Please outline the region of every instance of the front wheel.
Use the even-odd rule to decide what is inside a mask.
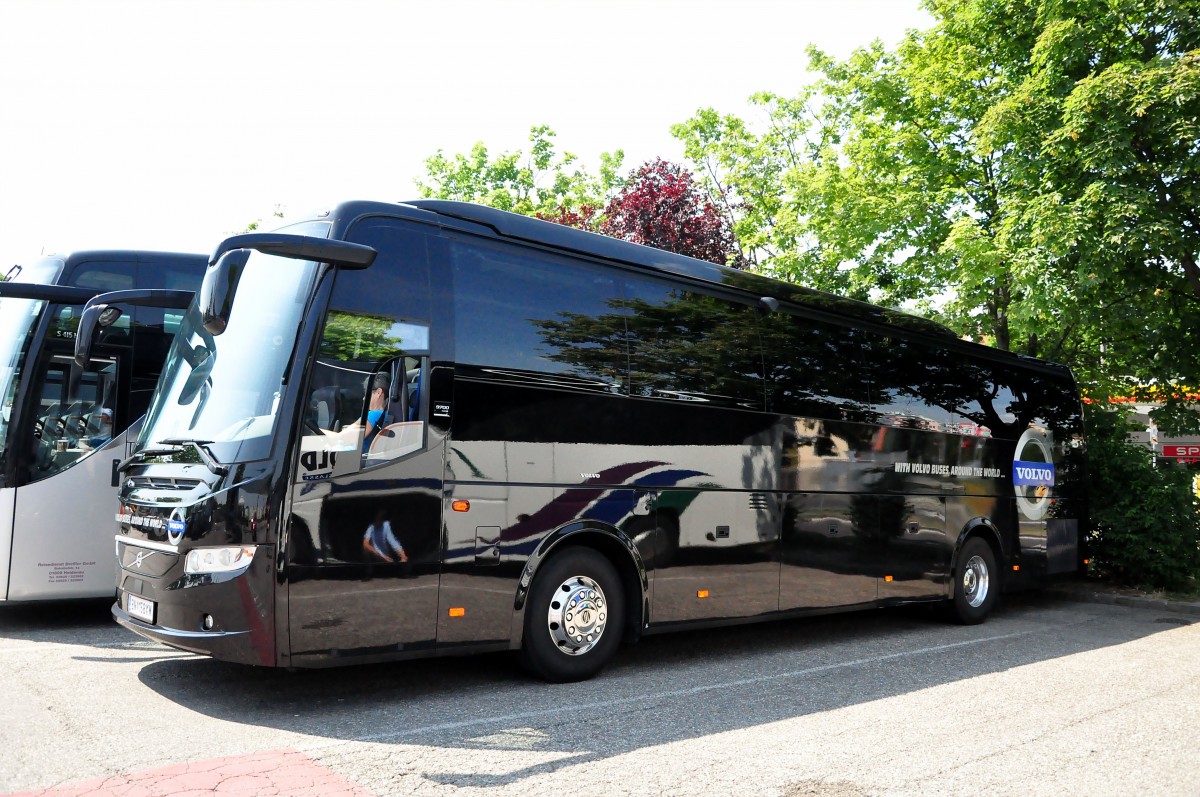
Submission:
[[[526,669],[547,681],[560,682],[578,681],[592,677],[611,659],[619,645],[623,628],[624,598],[618,573],[606,557],[589,548],[573,547],[555,555],[542,566],[535,579],[526,606],[521,660]]]
[[[998,598],[999,582],[995,555],[990,545],[981,538],[973,537],[966,541],[959,553],[954,575],[954,593],[950,603],[950,613],[953,619],[962,624],[981,624],[995,607]]]

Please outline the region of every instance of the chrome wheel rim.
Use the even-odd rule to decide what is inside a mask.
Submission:
[[[608,609],[604,594],[598,583],[585,576],[572,576],[564,581],[552,594],[547,617],[547,626],[551,637],[559,650],[569,655],[584,655],[598,644],[606,626]]]
[[[975,555],[967,562],[963,572],[962,585],[964,598],[971,607],[977,608],[985,602],[989,591],[989,573],[986,563],[981,556]]]

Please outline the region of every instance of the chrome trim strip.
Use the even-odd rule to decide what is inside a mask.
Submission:
[[[113,611],[116,621],[126,623],[130,626],[150,632],[157,636],[179,639],[212,639],[237,636],[248,634],[249,630],[212,632],[200,631],[188,631],[180,629],[173,629],[159,625],[152,625],[131,616],[123,609],[115,606]]]
[[[122,542],[129,546],[147,548],[153,550],[176,554],[180,553],[178,547],[163,543],[141,540],[132,539],[121,535],[115,535],[115,539],[118,543]]]

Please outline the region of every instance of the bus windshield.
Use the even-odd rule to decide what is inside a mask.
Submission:
[[[13,407],[31,334],[45,305],[41,300],[11,298],[0,298],[0,482],[3,481],[4,466],[9,445],[8,439]],[[25,283],[54,284],[64,263],[59,259],[50,257],[41,260],[32,266],[22,268],[16,273],[14,281]]]
[[[222,335],[214,336],[204,329],[196,302],[188,310],[173,341],[138,441],[138,448],[156,448],[190,440],[205,446],[218,462],[245,462],[269,456],[284,376],[317,271],[316,263],[252,252],[240,276],[228,325]]]
[[[8,431],[25,353],[31,332],[45,304],[40,300],[5,298],[0,300],[0,401],[0,463],[3,463],[8,447]]]

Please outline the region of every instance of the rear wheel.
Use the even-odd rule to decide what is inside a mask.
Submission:
[[[607,558],[591,548],[573,547],[555,555],[540,568],[532,586],[525,610],[524,635],[521,656],[523,665],[535,675],[552,682],[578,681],[592,677],[611,659],[620,643],[624,617],[624,599],[618,574]]]
[[[998,597],[999,585],[998,580],[999,572],[997,568],[995,555],[990,545],[981,538],[973,537],[966,541],[959,553],[954,575],[954,594],[951,600],[950,611],[952,618],[961,624],[977,624],[983,622],[995,607]]]

